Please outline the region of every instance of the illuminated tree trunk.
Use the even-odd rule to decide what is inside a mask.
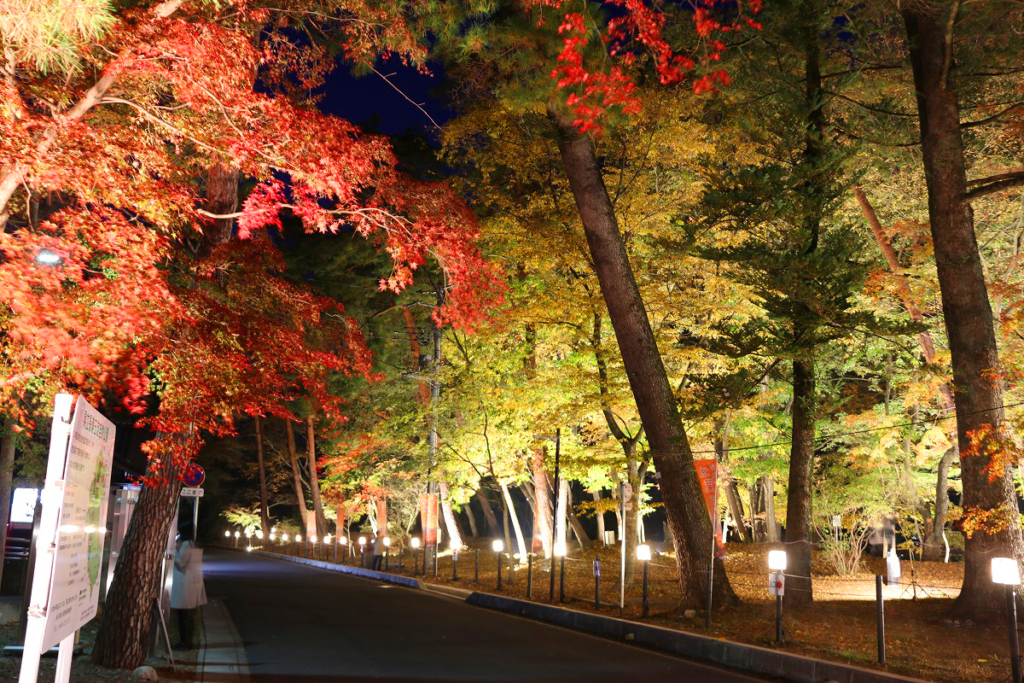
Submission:
[[[3,565],[8,526],[10,521],[13,474],[15,455],[15,436],[13,431],[14,419],[8,416],[3,423],[0,438],[0,581],[2,581]]]
[[[592,496],[595,502],[597,529],[597,541],[600,546],[604,546],[605,542],[605,535],[606,529],[605,525],[604,514],[601,510],[602,495],[600,490],[592,490]]]
[[[315,518],[317,536],[321,538],[327,533],[327,524],[322,502],[319,484],[318,469],[315,445],[314,419],[311,414],[306,420],[307,442],[307,461],[312,501]]]
[[[286,430],[286,440],[292,474],[293,487],[295,492],[300,521],[304,534],[308,536],[311,532],[307,527],[307,510],[298,462],[294,435],[292,421],[286,418],[285,420]]]
[[[483,490],[478,490],[475,495],[480,504],[491,535],[500,533],[500,527],[498,523],[491,504],[484,494]]]
[[[254,417],[255,424],[260,487],[260,506],[261,528],[264,535],[269,535],[271,528],[269,514],[264,455],[261,419],[258,415]]]
[[[546,449],[542,447],[532,450],[531,465],[535,501],[534,508],[534,536],[532,545],[534,552],[543,551],[545,555],[549,557],[551,552],[551,503],[544,466]]]
[[[181,490],[180,468],[172,462],[163,462],[159,470],[160,483],[149,486],[143,486],[129,524],[105,603],[92,655],[92,662],[109,668],[134,669],[143,664],[147,658],[151,629],[154,625],[153,612],[160,589],[162,563]],[[165,435],[156,438],[173,438]],[[152,473],[152,462],[148,471]]]
[[[915,85],[933,245],[951,357],[963,493],[962,501],[969,521],[989,522],[966,537],[963,587],[954,607],[960,614],[980,619],[1000,613],[1002,592],[990,579],[990,558],[1001,555],[1024,560],[1024,546],[1009,459],[989,478],[987,455],[972,455],[971,435],[995,435],[1003,424],[1003,404],[994,323],[970,206],[965,200],[967,184],[957,89],[953,72],[955,61],[952,54],[955,16],[950,21],[946,6],[934,7],[926,3],[906,3],[900,6],[906,27]]]
[[[518,553],[525,558],[526,547],[521,527],[516,510],[507,485],[502,482],[501,487],[506,506],[512,523],[517,543]]]
[[[585,549],[589,548],[591,544],[591,540],[587,534],[573,508],[573,500],[571,487],[567,487],[567,501],[566,512],[569,525],[581,548]]]
[[[787,500],[786,549],[788,555],[787,582],[784,600],[789,604],[803,605],[813,601],[811,578],[811,485],[814,457],[814,404],[815,382],[813,361],[796,359],[793,363],[793,403],[792,442],[789,469],[789,480]]]

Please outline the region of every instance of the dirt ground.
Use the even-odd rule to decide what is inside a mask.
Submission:
[[[877,665],[875,574],[885,574],[881,558],[865,557],[858,574],[837,577],[820,557],[814,559],[814,605],[784,614],[785,645],[779,646],[774,643],[774,600],[767,591],[766,547],[730,543],[725,561],[728,578],[739,599],[738,604],[713,610],[711,631],[705,631],[703,611],[688,618],[679,613],[679,592],[673,556],[659,553],[649,564],[649,614],[647,623],[859,665],[936,681],[988,683],[1007,681],[1010,673],[1009,650],[1003,619],[988,624],[962,623],[948,616],[962,580],[962,563],[903,562],[900,584],[883,587],[887,666]],[[637,570],[635,584],[627,591],[624,609],[619,610],[619,557],[616,548],[575,552],[566,562],[566,599],[569,607],[631,619],[641,619],[641,571]],[[479,582],[474,582],[475,550],[463,550],[458,559],[458,581],[452,580],[452,553],[440,554],[437,579],[428,571],[427,581],[496,593],[496,556],[488,546],[479,548]],[[501,594],[526,599],[528,568],[523,562],[510,573],[506,556]],[[547,601],[550,588],[546,559],[533,567],[533,600]],[[601,559],[601,607],[594,607],[593,559]],[[403,554],[402,573],[411,573],[413,562],[408,550]],[[397,571],[397,554],[391,553],[391,571]],[[555,601],[560,591],[556,563]]]
[[[71,683],[93,683],[111,681],[131,681],[132,671],[123,671],[108,669],[92,664],[88,659],[99,621],[97,617],[83,628],[80,635],[80,643],[72,660]],[[174,651],[178,671],[173,670],[164,658],[147,660],[146,664],[155,668],[160,680],[172,683],[181,683],[197,680],[195,668],[198,650]],[[4,654],[0,651],[0,682],[17,682],[21,664],[21,654]],[[0,647],[20,641],[18,622],[0,627]],[[52,681],[55,675],[56,655],[44,657],[41,662],[39,681]],[[175,619],[168,625],[173,643],[177,636]]]

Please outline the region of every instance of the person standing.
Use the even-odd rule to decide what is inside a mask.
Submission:
[[[179,631],[179,641],[172,649],[194,649],[198,648],[196,624],[199,618],[199,613],[197,608],[207,603],[202,571],[202,560],[203,552],[192,539],[191,524],[181,529],[175,554],[171,600],[171,608],[177,611]]]
[[[374,537],[373,550],[373,560],[372,569],[376,571],[380,571],[382,566],[383,557],[385,550],[384,538],[382,533],[378,530]]]

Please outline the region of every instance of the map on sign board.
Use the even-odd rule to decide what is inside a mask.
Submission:
[[[63,493],[60,503],[59,523],[42,648],[43,653],[93,618],[96,614],[100,588],[100,570],[102,561],[115,433],[115,426],[83,399],[79,397],[74,413],[65,464]]]

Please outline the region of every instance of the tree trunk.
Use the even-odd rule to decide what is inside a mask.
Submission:
[[[537,448],[532,451],[531,466],[535,497],[534,514],[534,526],[535,532],[532,544],[534,552],[543,551],[546,557],[550,557],[551,551],[551,503],[544,464],[546,452],[546,448]]]
[[[731,477],[725,477],[723,484],[730,513],[735,521],[737,530],[740,535],[743,542],[752,544],[753,540],[751,529],[747,524],[742,500],[739,494],[736,478]]]
[[[569,525],[581,548],[586,549],[590,547],[591,541],[584,529],[573,509],[573,504],[571,487],[567,487],[568,497],[566,509]]]
[[[592,493],[595,504],[597,528],[597,541],[599,545],[603,547],[605,544],[605,534],[606,530],[605,523],[604,514],[601,510],[602,492],[595,489]]]
[[[317,459],[315,445],[314,418],[311,414],[306,420],[307,442],[307,461],[312,501],[316,525],[316,534],[320,539],[326,534],[328,529],[320,492]],[[385,524],[384,534],[387,533]]]
[[[520,523],[507,485],[502,481],[501,487],[504,498],[513,527],[519,552],[519,556],[525,558],[526,548],[525,542]]]
[[[14,419],[9,416],[4,419],[0,436],[0,581],[2,581],[3,565],[8,526],[10,521],[13,475],[15,455],[15,434],[13,430]]]
[[[712,556],[712,527],[693,464],[693,458],[671,386],[637,285],[591,139],[580,134],[570,118],[549,112],[557,128],[563,166],[576,202],[600,286],[619,345],[627,375],[660,479],[659,483],[675,546],[682,605],[705,606],[707,574],[704,559]],[[720,559],[715,562],[715,605],[726,605],[736,601]]]
[[[449,488],[443,480],[439,485],[440,500],[445,524],[449,535],[450,541],[449,545],[454,548],[462,548],[464,544],[459,530],[455,522],[455,518],[449,500]]]
[[[287,448],[289,455],[290,464],[293,476],[293,485],[295,493],[300,520],[300,524],[303,529],[303,535],[307,537],[311,532],[307,527],[307,510],[297,457],[296,447],[292,423],[291,419],[285,419]]]
[[[815,368],[812,360],[794,360],[793,365],[793,400],[792,443],[790,456],[785,546],[788,555],[787,582],[784,600],[789,604],[798,605],[809,604],[813,599],[811,579],[811,484],[814,456]]]
[[[269,517],[268,498],[267,494],[266,477],[261,419],[258,415],[254,417],[255,423],[260,489],[260,506],[261,528],[262,533],[266,536],[270,534],[271,526]]]
[[[906,3],[900,6],[906,27],[916,91],[932,238],[953,370],[953,382],[963,487],[963,505],[968,517],[979,519],[988,514],[992,523],[972,532],[965,540],[964,582],[954,609],[962,615],[980,619],[1001,613],[1002,592],[990,579],[990,558],[1001,555],[1024,560],[1024,546],[1009,460],[989,477],[989,456],[972,454],[971,434],[995,436],[1003,426],[1002,385],[997,378],[1000,370],[992,313],[970,207],[964,200],[967,184],[957,91],[951,71],[956,60],[947,51],[955,42],[947,39],[947,27],[954,24],[941,12],[927,3]]]
[[[945,556],[945,544],[943,536],[948,516],[949,503],[948,488],[948,473],[957,452],[955,448],[950,448],[945,453],[939,463],[937,476],[935,502],[935,511],[930,533],[925,540],[922,551],[922,559],[929,561],[941,561]]]
[[[102,617],[92,654],[92,661],[104,667],[120,669],[134,669],[143,664],[147,657],[155,601],[159,595],[162,563],[181,490],[180,469],[168,455],[160,464],[158,484],[143,486],[133,512],[102,612]],[[157,438],[176,438],[164,436]]]
[[[208,169],[207,184],[207,211],[220,216],[236,212],[238,201],[238,169],[222,163],[215,163]],[[226,219],[213,219],[203,229],[204,233],[199,252],[199,258],[203,259],[209,256],[215,248],[230,241],[234,223],[232,218]]]
[[[633,492],[626,501],[624,506],[625,512],[621,536],[626,548],[626,558],[624,583],[628,587],[634,583],[636,565],[636,549],[639,544],[639,503],[641,478],[639,474],[639,468],[635,452],[635,444],[626,452],[627,468],[627,480]]]
[[[469,524],[471,537],[475,538],[479,537],[479,531],[475,515],[473,511],[471,502],[467,502],[462,508],[465,513]]]
[[[484,494],[482,489],[476,492],[475,495],[481,506],[490,534],[494,535],[499,534],[501,529],[498,523],[491,504]]]
[[[556,498],[557,510],[555,524],[555,543],[565,549],[568,554],[566,515],[568,492],[568,480],[565,478],[561,478],[558,485],[558,490]]]

